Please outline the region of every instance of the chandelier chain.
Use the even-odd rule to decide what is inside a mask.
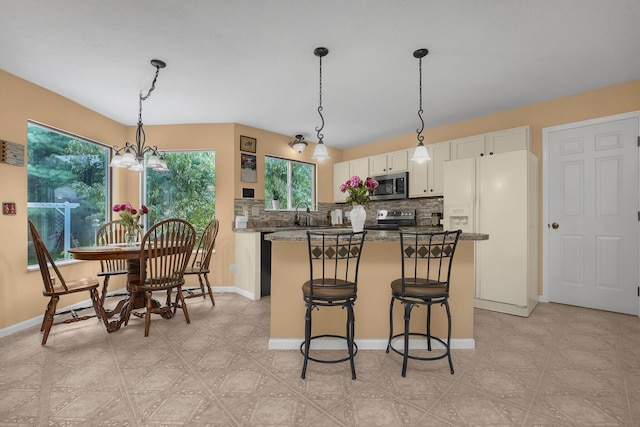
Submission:
[[[160,67],[156,65],[156,72],[150,88],[145,96],[142,95],[142,91],[140,92],[139,99],[139,122],[142,122],[142,102],[149,98],[151,94],[155,88],[155,85],[159,74],[160,68]]]

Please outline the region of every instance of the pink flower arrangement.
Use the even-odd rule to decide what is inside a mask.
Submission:
[[[340,191],[350,193],[347,197],[346,202],[354,206],[357,205],[366,205],[370,200],[370,196],[379,184],[375,179],[368,177],[363,181],[359,176],[353,176],[352,178],[340,186]]]
[[[129,202],[124,204],[115,204],[112,209],[114,212],[118,212],[120,215],[120,223],[129,230],[134,231],[130,229],[138,229],[142,228],[142,224],[138,223],[141,216],[148,213],[148,208],[144,205],[141,206],[140,210],[136,210]]]

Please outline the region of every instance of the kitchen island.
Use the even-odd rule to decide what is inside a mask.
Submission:
[[[355,315],[355,337],[360,349],[385,349],[389,332],[389,306],[391,295],[390,282],[401,276],[400,265],[399,231],[368,231],[361,258],[358,285],[358,297],[354,307]],[[270,234],[264,237],[272,242],[270,349],[298,349],[304,337],[304,320],[305,308],[301,289],[302,283],[309,279],[309,266],[306,230],[287,230]],[[449,302],[452,316],[452,348],[474,348],[473,327],[474,293],[474,241],[489,239],[487,234],[462,233],[457,247],[452,270]],[[344,311],[337,308],[314,312],[314,334],[343,334],[346,316]],[[432,333],[436,336],[446,335],[446,317],[444,309],[437,306],[433,308]],[[412,330],[424,330],[426,309],[416,309],[412,315]],[[402,325],[402,310],[396,309],[394,313],[394,325]],[[327,341],[322,348],[344,348],[344,343]]]

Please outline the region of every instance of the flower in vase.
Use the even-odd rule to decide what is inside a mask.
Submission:
[[[370,196],[379,184],[375,179],[368,177],[363,181],[359,176],[353,176],[352,178],[340,186],[340,191],[344,193],[348,191],[346,202],[354,206],[359,205],[366,205],[370,200]]]
[[[122,226],[126,228],[130,232],[136,232],[143,227],[139,220],[141,216],[148,213],[148,208],[143,204],[139,210],[134,209],[131,204],[127,202],[128,203],[122,204],[115,204],[112,209],[114,212],[118,212],[120,215],[120,222]]]

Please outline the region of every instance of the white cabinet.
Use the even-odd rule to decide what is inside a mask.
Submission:
[[[451,141],[451,152],[453,160],[460,159],[477,157],[483,155],[485,150],[485,135],[478,135],[457,139]]]
[[[409,162],[409,197],[442,196],[444,188],[444,171],[443,173],[444,162],[450,160],[450,141],[434,144],[430,144],[426,146],[430,156],[431,160],[421,163],[413,162]]]
[[[254,300],[260,300],[261,296],[261,237],[259,232],[235,232],[235,265],[234,286],[242,292],[242,294]]]
[[[363,158],[359,159],[355,159],[350,161],[337,163],[334,164],[334,178],[333,183],[334,203],[338,203],[345,202],[348,194],[340,192],[339,187],[353,176],[356,175],[364,179],[369,176],[369,158]]]
[[[398,172],[407,171],[409,167],[408,162],[408,150],[402,150],[369,157],[370,175],[381,175]]]
[[[530,130],[529,126],[522,126],[520,127],[484,134],[461,138],[451,141],[451,160],[498,154],[515,151],[524,150],[530,150]]]

